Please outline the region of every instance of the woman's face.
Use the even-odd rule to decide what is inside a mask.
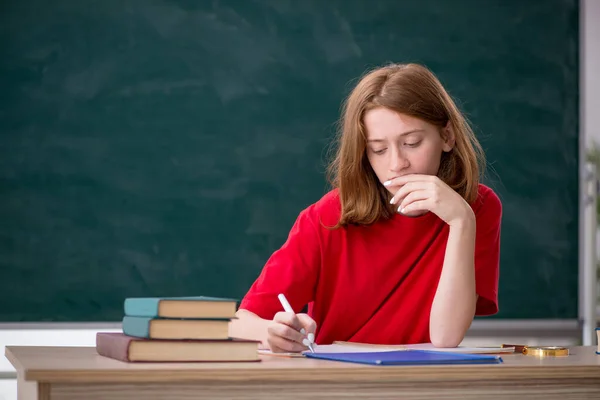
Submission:
[[[414,174],[437,175],[440,165],[442,153],[450,151],[454,144],[454,136],[448,127],[443,128],[445,140],[441,134],[442,130],[436,126],[414,117],[398,113],[382,106],[365,112],[364,122],[367,132],[367,158],[373,170],[381,183],[403,175]],[[401,188],[398,186],[387,186],[389,192],[394,194]]]

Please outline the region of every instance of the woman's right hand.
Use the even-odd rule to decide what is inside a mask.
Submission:
[[[267,342],[272,352],[301,352],[308,349],[308,344],[314,344],[314,336],[316,329],[316,324],[314,320],[305,313],[297,314],[289,312],[278,312],[268,326],[267,333]]]

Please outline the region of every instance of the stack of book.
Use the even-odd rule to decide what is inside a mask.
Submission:
[[[124,317],[122,323],[122,332],[98,332],[96,336],[96,350],[99,355],[128,362],[205,362],[210,361],[217,362],[258,361],[258,341],[235,339],[228,336],[230,320],[235,318],[236,301],[231,299],[199,296],[195,297],[150,298],[127,298],[124,303]]]

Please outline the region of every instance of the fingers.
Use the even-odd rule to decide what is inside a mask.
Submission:
[[[391,199],[390,204],[396,204],[400,202],[410,193],[415,191],[419,191],[426,190],[431,188],[431,182],[421,181],[417,181],[415,182],[410,182],[403,185],[396,193]]]
[[[304,351],[308,348],[303,345],[296,342],[289,341],[280,337],[272,336],[267,339],[267,342],[272,352],[277,353],[285,352],[288,353],[299,353]]]
[[[303,327],[295,313],[287,312],[280,312],[275,315],[273,320],[276,324],[273,326],[277,328],[276,333],[280,336],[284,337],[289,340],[295,341],[301,343],[305,337],[302,331]]]
[[[306,340],[303,335],[294,329],[286,325],[273,321],[272,321],[267,330],[268,334],[267,339],[269,346],[273,352],[300,352],[306,350],[307,347],[301,341]]]
[[[303,313],[295,315],[296,316],[303,328],[306,333],[306,337],[311,344],[314,343],[316,328],[317,326],[315,321],[311,317],[304,313]]]
[[[415,174],[406,175],[394,178],[394,179],[386,181],[382,184],[385,186],[397,186],[404,185],[410,182],[415,182],[419,181],[428,182],[434,182],[438,179],[435,175]]]
[[[280,312],[275,315],[273,320],[267,329],[268,336],[267,339],[269,346],[273,352],[300,352],[306,350],[310,340],[306,336],[306,332],[310,330],[314,343],[314,332],[317,324],[306,314],[296,314],[289,312]]]
[[[410,203],[406,206],[405,206],[400,210],[399,211],[404,214],[410,212],[415,211],[419,211],[430,210],[430,207],[427,200],[421,200]]]
[[[316,328],[316,323],[311,317],[306,314],[296,314],[289,312],[278,312],[267,328],[267,341],[270,347],[273,352],[299,352],[307,350],[308,345],[314,343],[314,339]]]
[[[418,201],[427,200],[430,196],[429,191],[423,190],[418,190],[409,193],[400,203],[398,210],[399,212],[404,213],[408,206],[417,207],[413,204]],[[412,209],[416,210],[417,208]]]

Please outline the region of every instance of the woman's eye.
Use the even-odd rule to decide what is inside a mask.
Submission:
[[[409,143],[405,143],[406,146],[411,147],[417,147],[421,142],[421,140],[418,140],[420,141]]]
[[[372,150],[374,154],[379,155],[383,154],[385,151],[385,149],[380,149],[382,150]]]

